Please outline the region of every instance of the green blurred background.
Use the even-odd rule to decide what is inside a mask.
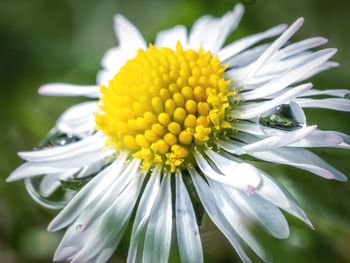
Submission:
[[[57,98],[39,97],[36,89],[42,84],[52,82],[65,82],[91,84],[95,82],[95,74],[100,67],[100,60],[106,49],[115,44],[112,19],[115,13],[121,13],[127,17],[140,29],[147,41],[152,42],[158,31],[179,24],[190,26],[195,19],[204,14],[221,15],[233,7],[235,0],[138,0],[105,0],[101,1],[85,0],[34,0],[0,0],[0,108],[0,262],[8,263],[17,262],[51,262],[53,253],[63,233],[46,233],[46,226],[57,212],[40,207],[27,195],[22,182],[8,184],[3,181],[21,162],[15,153],[21,150],[30,150],[53,126],[56,119],[65,108],[81,100],[77,98]],[[309,230],[306,226],[288,215],[292,235],[286,240],[275,240],[258,230],[254,231],[276,262],[350,262],[350,183],[332,182],[298,170],[276,165],[263,165],[265,169],[287,186],[300,202],[316,227],[316,231]],[[257,0],[246,2],[246,13],[239,29],[232,36],[230,41],[248,34],[262,31],[276,24],[284,22],[290,23],[298,17],[304,16],[307,22],[293,40],[299,40],[308,36],[324,36],[330,39],[328,46],[339,48],[335,60],[341,63],[341,67],[314,77],[312,81],[317,88],[349,88],[350,48],[350,0]],[[222,236],[210,225],[202,232],[206,262],[239,262],[234,252]],[[310,124],[318,123],[321,129],[330,129],[350,133],[349,114],[320,110],[307,110]],[[316,150],[322,157],[350,176],[350,154],[344,150]],[[128,244],[126,236],[111,262],[124,262]],[[178,261],[176,253],[171,261]]]

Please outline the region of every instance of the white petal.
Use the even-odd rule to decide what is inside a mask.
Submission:
[[[106,85],[125,63],[128,60],[134,57],[137,53],[137,49],[147,49],[147,45],[145,41],[140,33],[135,26],[131,23],[124,17],[120,15],[115,15],[114,20],[115,32],[120,46],[109,49],[105,54],[103,58],[101,63],[104,68],[108,70],[104,71],[100,71],[97,76],[97,83],[99,84]]]
[[[90,135],[94,132],[96,124],[95,121],[94,112],[97,112],[98,108],[97,106],[97,102],[84,102],[71,107],[62,114],[56,123],[56,128],[63,133],[65,133],[77,136],[81,138]]]
[[[315,126],[311,126],[293,131],[275,135],[258,141],[250,144],[245,145],[238,149],[233,153],[237,154],[243,154],[256,152],[263,151],[271,150],[289,145],[299,141],[300,140],[312,133],[317,127],[317,126],[313,125]]]
[[[244,67],[248,65],[254,61],[268,48],[269,44],[262,44],[255,47],[251,48],[236,55],[226,60],[225,59],[225,63],[230,64],[229,68],[225,70],[225,74],[229,74],[232,69],[235,70],[240,67]]]
[[[142,254],[143,246],[142,237],[143,239],[145,234],[146,228],[146,224],[157,196],[159,192],[160,184],[160,180],[161,170],[159,167],[155,167],[146,186],[139,203],[136,215],[134,220],[132,232],[130,242],[127,261],[129,263],[136,263],[142,261]]]
[[[287,27],[288,26],[284,24],[280,24],[282,25],[275,26],[264,32],[249,36],[238,40],[226,46],[222,49],[219,51],[218,55],[220,59],[220,61],[225,61],[235,55],[263,40],[269,38],[276,36],[282,33]]]
[[[326,61],[326,62],[314,68],[305,74],[299,77],[296,82],[302,82],[307,80],[320,73],[321,72],[334,68],[339,67],[339,63],[332,61]]]
[[[327,95],[337,97],[341,97],[341,98],[346,96],[346,95],[350,94],[350,91],[346,89],[334,89],[322,90],[312,89],[304,93],[300,96],[299,97],[315,96],[322,95]]]
[[[91,98],[99,98],[100,96],[100,91],[98,86],[94,85],[89,86],[85,85],[77,85],[62,83],[52,83],[41,86],[38,91],[40,95],[53,96],[83,96]]]
[[[103,192],[102,196],[93,202],[90,203],[84,210],[84,212],[77,220],[80,226],[80,231],[85,231],[107,208],[118,198],[122,195],[124,190],[127,188],[128,184],[135,180],[135,177],[140,176],[138,171],[141,160],[135,159],[121,171],[117,178],[115,178],[114,182],[109,185],[108,189]]]
[[[309,49],[311,49],[327,43],[329,41],[325,38],[321,37],[314,37],[312,38],[306,39],[289,45],[282,49],[278,51],[272,59],[275,60],[281,60],[299,53]]]
[[[263,67],[266,62],[275,54],[275,52],[283,46],[297,31],[302,25],[304,21],[304,19],[303,18],[299,18],[277,39],[276,39],[270,47],[261,55],[257,61],[252,64],[250,69],[242,83],[247,83],[251,77],[255,75],[255,73],[259,71],[261,67]]]
[[[289,192],[281,185],[275,180],[262,171],[258,170],[261,178],[261,182],[259,186],[255,189],[255,193],[270,203],[281,208],[305,222],[312,230],[313,227],[310,221],[307,217],[304,211],[302,210],[297,202]],[[233,156],[225,152],[221,152],[220,154],[233,161],[237,162],[241,162],[240,160]]]
[[[243,191],[247,191],[254,190],[260,183],[261,178],[260,178],[259,174],[254,167],[248,164],[244,163],[235,163],[229,160],[223,158],[219,159],[216,155],[215,164],[219,164],[217,166],[226,176],[218,173],[214,170],[200,153],[196,153],[195,156],[196,161],[201,171],[209,177],[214,180],[221,183],[238,189]],[[214,155],[212,153],[211,157]]]
[[[296,101],[301,107],[306,108],[319,108],[336,110],[341,111],[350,112],[350,100],[348,99],[334,98],[318,99],[320,100],[314,99],[308,99],[304,98],[306,99],[297,99]]]
[[[290,146],[297,147],[330,147],[341,148],[350,149],[350,145],[344,142],[342,136],[341,136],[335,132],[330,131],[326,131],[316,130],[303,139],[290,145]]]
[[[136,55],[136,51],[132,49],[134,51],[132,52],[129,50],[122,49],[122,47],[113,47],[106,51],[101,61],[101,64],[105,70],[102,70],[98,72],[97,77],[97,83],[101,85],[107,85],[108,83],[127,61]]]
[[[114,69],[106,70],[101,70],[97,72],[96,80],[97,84],[101,85],[106,86],[110,83],[109,82],[119,70],[119,68],[112,68]]]
[[[244,12],[244,6],[241,4],[236,4],[232,12],[227,13],[219,20],[218,24],[218,28],[214,31],[216,34],[210,36],[210,38],[211,44],[207,43],[207,47],[204,43],[203,47],[206,48],[214,53],[218,52],[231,32],[232,32],[237,28],[242,17]]]
[[[266,262],[268,262],[267,256],[255,239],[248,230],[246,224],[246,219],[247,219],[235,202],[225,190],[225,186],[221,184],[214,181],[207,177],[210,187],[212,190],[214,198],[216,201],[218,209],[220,210],[222,214],[230,224],[232,227],[239,235],[258,256]]]
[[[119,44],[120,47],[127,47],[132,50],[136,51],[141,48],[146,50],[147,46],[147,45],[145,41],[140,33],[134,25],[124,17],[119,14],[114,17],[114,19],[115,33],[117,37]]]
[[[307,53],[303,53],[298,55],[287,58],[283,60],[277,60],[275,61],[273,60],[269,62],[262,68],[259,71],[255,76],[251,78],[249,82],[246,84],[250,86],[254,85],[259,86],[264,85],[277,77],[281,74],[294,67],[301,64],[301,63],[305,63],[306,58],[311,54]],[[245,68],[239,71],[243,71],[239,74],[243,75],[246,70]]]
[[[232,12],[226,13],[223,17],[219,18],[215,18],[208,16],[202,17],[195,22],[190,33],[189,38],[189,44],[190,48],[197,49],[201,47],[214,53],[216,53],[224,43],[228,35],[237,27],[242,15],[244,11],[243,5],[237,4]]]
[[[195,263],[199,263],[203,262],[202,246],[199,234],[198,226],[190,197],[186,189],[186,187],[183,181],[181,172],[177,172],[175,175],[176,183],[176,227],[178,244],[181,260],[182,262]]]
[[[60,180],[64,180],[72,176],[77,173],[80,169],[70,169],[62,173],[60,173],[45,175],[41,181],[39,187],[40,193],[43,197],[47,197],[51,195],[61,184]]]
[[[171,189],[171,176],[169,172],[163,176],[163,179],[158,196],[152,209],[150,217],[148,222],[144,245],[142,262],[146,263],[161,262],[168,262],[170,250],[172,229],[172,212]]]
[[[287,91],[279,96],[271,100],[264,102],[247,104],[247,103],[240,106],[235,107],[229,114],[232,118],[243,119],[251,119],[258,116],[263,113],[281,104],[288,102],[293,99],[300,94],[312,88],[312,83],[308,83],[296,87]]]
[[[336,50],[334,49],[325,49],[314,53],[309,56],[305,57],[305,59],[298,64],[291,68],[287,70],[283,73],[263,86],[251,91],[244,92],[239,95],[240,99],[245,100],[252,100],[266,96],[275,93],[296,82],[302,77],[315,68],[316,68],[324,63],[331,57],[335,54]]]
[[[268,230],[271,234],[277,238],[287,238],[289,235],[289,229],[288,224],[285,218],[281,212],[277,207],[262,199],[256,195],[246,195],[232,189],[225,189],[230,191],[227,192],[232,195],[237,205],[251,217],[260,222],[262,226]]]
[[[343,142],[347,144],[350,144],[350,135],[345,134],[340,132],[334,131],[331,132],[335,133],[342,138]]]
[[[107,261],[118,245],[125,231],[141,189],[145,175],[145,173],[137,175],[128,185],[118,198],[115,199],[111,205],[101,216],[101,221],[98,220],[94,222],[97,226],[97,229],[95,228],[90,232],[83,245],[83,248],[76,253],[72,259],[71,263],[77,263],[89,261],[103,263]],[[77,235],[79,235],[79,228],[77,231]]]
[[[158,33],[155,42],[155,46],[160,47],[165,47],[173,49],[175,49],[177,41],[181,43],[183,48],[186,49],[188,44],[187,35],[187,30],[185,26],[181,25],[178,25],[170,29],[162,31]]]
[[[43,162],[56,161],[72,157],[82,153],[97,150],[103,149],[105,144],[105,140],[99,133],[76,142],[71,143],[63,146],[58,146],[49,148],[45,148],[40,150],[25,152],[19,152],[18,154],[22,159],[33,162]]]
[[[245,263],[252,263],[241,244],[239,237],[236,232],[232,227],[232,226],[225,218],[222,214],[222,211],[218,209],[215,199],[212,192],[207,183],[206,183],[192,166],[187,166],[188,170],[190,174],[200,200],[207,213],[213,222],[229,241],[234,248],[241,259]]]
[[[60,167],[51,167],[36,163],[26,162],[15,169],[6,180],[6,182],[11,182],[29,177],[36,176],[44,174],[53,174],[62,172],[66,170],[66,168]]]
[[[260,136],[266,136],[266,135],[262,130],[258,124],[254,122],[249,122],[241,121],[233,124],[233,128],[238,131],[255,135]]]
[[[207,15],[201,17],[197,20],[195,22],[193,25],[189,34],[189,47],[196,50],[200,48],[203,44],[202,45],[203,40],[203,36],[206,31],[209,32],[217,22],[217,19]]]
[[[313,225],[308,218],[306,214],[292,195],[276,180],[269,176],[260,170],[262,178],[262,182],[261,186],[257,189],[256,193],[261,197],[273,204],[281,208],[291,214],[300,219],[310,227],[310,229],[314,229]]]
[[[62,211],[53,219],[48,227],[48,231],[53,232],[65,227],[70,224],[79,216],[86,206],[90,204],[90,202],[95,200],[104,192],[105,192],[118,176],[123,166],[127,156],[127,154],[122,154],[116,161],[98,174],[90,181],[79,191]]]
[[[346,181],[347,179],[345,175],[331,166],[313,153],[304,149],[300,148],[285,147],[271,151],[250,153],[253,156],[259,159],[271,162],[278,163],[286,164],[292,166],[309,171],[324,178],[329,179],[333,179],[341,181]]]

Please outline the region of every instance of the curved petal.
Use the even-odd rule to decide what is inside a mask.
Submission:
[[[253,218],[257,221],[270,233],[277,238],[283,239],[289,237],[289,229],[288,224],[285,218],[282,213],[277,207],[266,201],[257,195],[246,195],[232,189],[225,189],[232,196],[239,207],[249,216]]]
[[[217,166],[226,176],[221,175],[215,171],[201,154],[197,153],[195,156],[196,161],[201,171],[207,176],[216,181],[221,183],[235,188],[244,191],[248,194],[253,191],[257,188],[261,181],[259,174],[256,169],[252,166],[246,163],[236,163],[232,161],[222,158],[215,158],[215,163]]]
[[[61,184],[60,180],[63,180],[68,178],[72,176],[77,173],[80,169],[70,169],[62,173],[57,173],[53,174],[45,175],[40,183],[39,189],[40,193],[43,197],[47,197],[51,195]]]
[[[256,188],[254,193],[270,203],[281,208],[305,222],[309,227],[313,229],[313,227],[310,221],[307,217],[305,213],[291,194],[280,184],[275,180],[262,171],[257,169],[261,178],[261,182],[257,188]],[[242,161],[226,152],[221,151],[220,153],[216,153],[210,150],[205,153],[212,158],[212,161],[218,164],[217,167],[222,167],[223,162],[221,160],[229,159],[230,161],[237,162],[242,162]]]
[[[92,150],[99,149],[103,148],[105,142],[101,134],[96,134],[94,135],[76,142],[71,143],[63,146],[58,146],[54,147],[46,148],[40,150],[24,152],[19,152],[18,154],[22,159],[33,162],[45,162],[58,160],[70,157],[79,153],[86,151]]]
[[[18,180],[24,179],[28,177],[36,176],[44,174],[48,174],[49,175],[57,173],[63,172],[67,169],[66,168],[60,167],[56,167],[46,166],[42,164],[27,162],[18,167],[11,173],[9,177],[6,178],[6,182],[12,182]]]

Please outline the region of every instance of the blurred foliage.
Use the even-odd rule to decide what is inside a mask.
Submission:
[[[35,0],[0,0],[0,118],[0,261],[9,263],[20,262],[50,262],[61,237],[62,233],[47,233],[45,227],[57,212],[40,207],[27,195],[22,182],[7,184],[3,181],[21,162],[15,152],[31,149],[51,129],[60,113],[69,106],[81,100],[77,98],[50,98],[38,96],[36,90],[42,84],[50,82],[93,83],[104,51],[115,44],[112,19],[114,13],[122,13],[138,27],[148,41],[152,42],[158,31],[179,24],[190,26],[195,19],[207,13],[218,16],[231,9],[236,1],[230,0],[131,0],[127,1],[117,0],[94,1],[90,0]],[[258,229],[254,231],[276,262],[350,262],[350,187],[348,183],[332,182],[292,168],[270,164],[262,167],[289,188],[305,209],[317,229],[313,232],[296,219],[287,215],[291,228],[291,236],[286,240],[275,240]],[[305,37],[322,35],[330,39],[328,46],[337,47],[339,51],[335,58],[342,66],[320,75],[312,79],[317,88],[349,88],[350,48],[350,36],[348,32],[350,23],[350,1],[346,0],[248,0],[242,0],[246,5],[246,13],[239,29],[232,35],[231,40],[266,29],[282,22],[290,23],[299,16],[306,17],[306,24],[293,40],[299,40]],[[234,251],[209,222],[201,229],[206,262],[229,262],[238,261]],[[308,110],[309,123],[318,123],[320,128],[350,132],[349,115],[325,110]],[[347,174],[350,172],[349,153],[344,150],[322,150],[315,151],[332,164]],[[124,262],[128,247],[128,235],[126,234],[112,262]],[[173,250],[172,262],[178,262],[178,254]]]

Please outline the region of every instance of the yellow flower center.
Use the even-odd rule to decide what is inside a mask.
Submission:
[[[185,160],[193,147],[202,145],[211,141],[219,129],[231,127],[225,120],[225,110],[228,106],[228,96],[233,95],[228,88],[230,82],[223,78],[225,67],[221,65],[219,59],[201,49],[197,52],[191,49],[184,50],[179,42],[174,50],[167,48],[158,48],[151,45],[148,50],[138,50],[136,57],[128,61],[109,83],[107,87],[101,87],[102,96],[100,102],[100,113],[96,113],[95,118],[97,126],[109,139],[109,143],[119,150],[127,150],[133,153],[134,157],[143,159],[143,169],[148,169],[153,163],[159,163],[170,168],[173,173]]]

